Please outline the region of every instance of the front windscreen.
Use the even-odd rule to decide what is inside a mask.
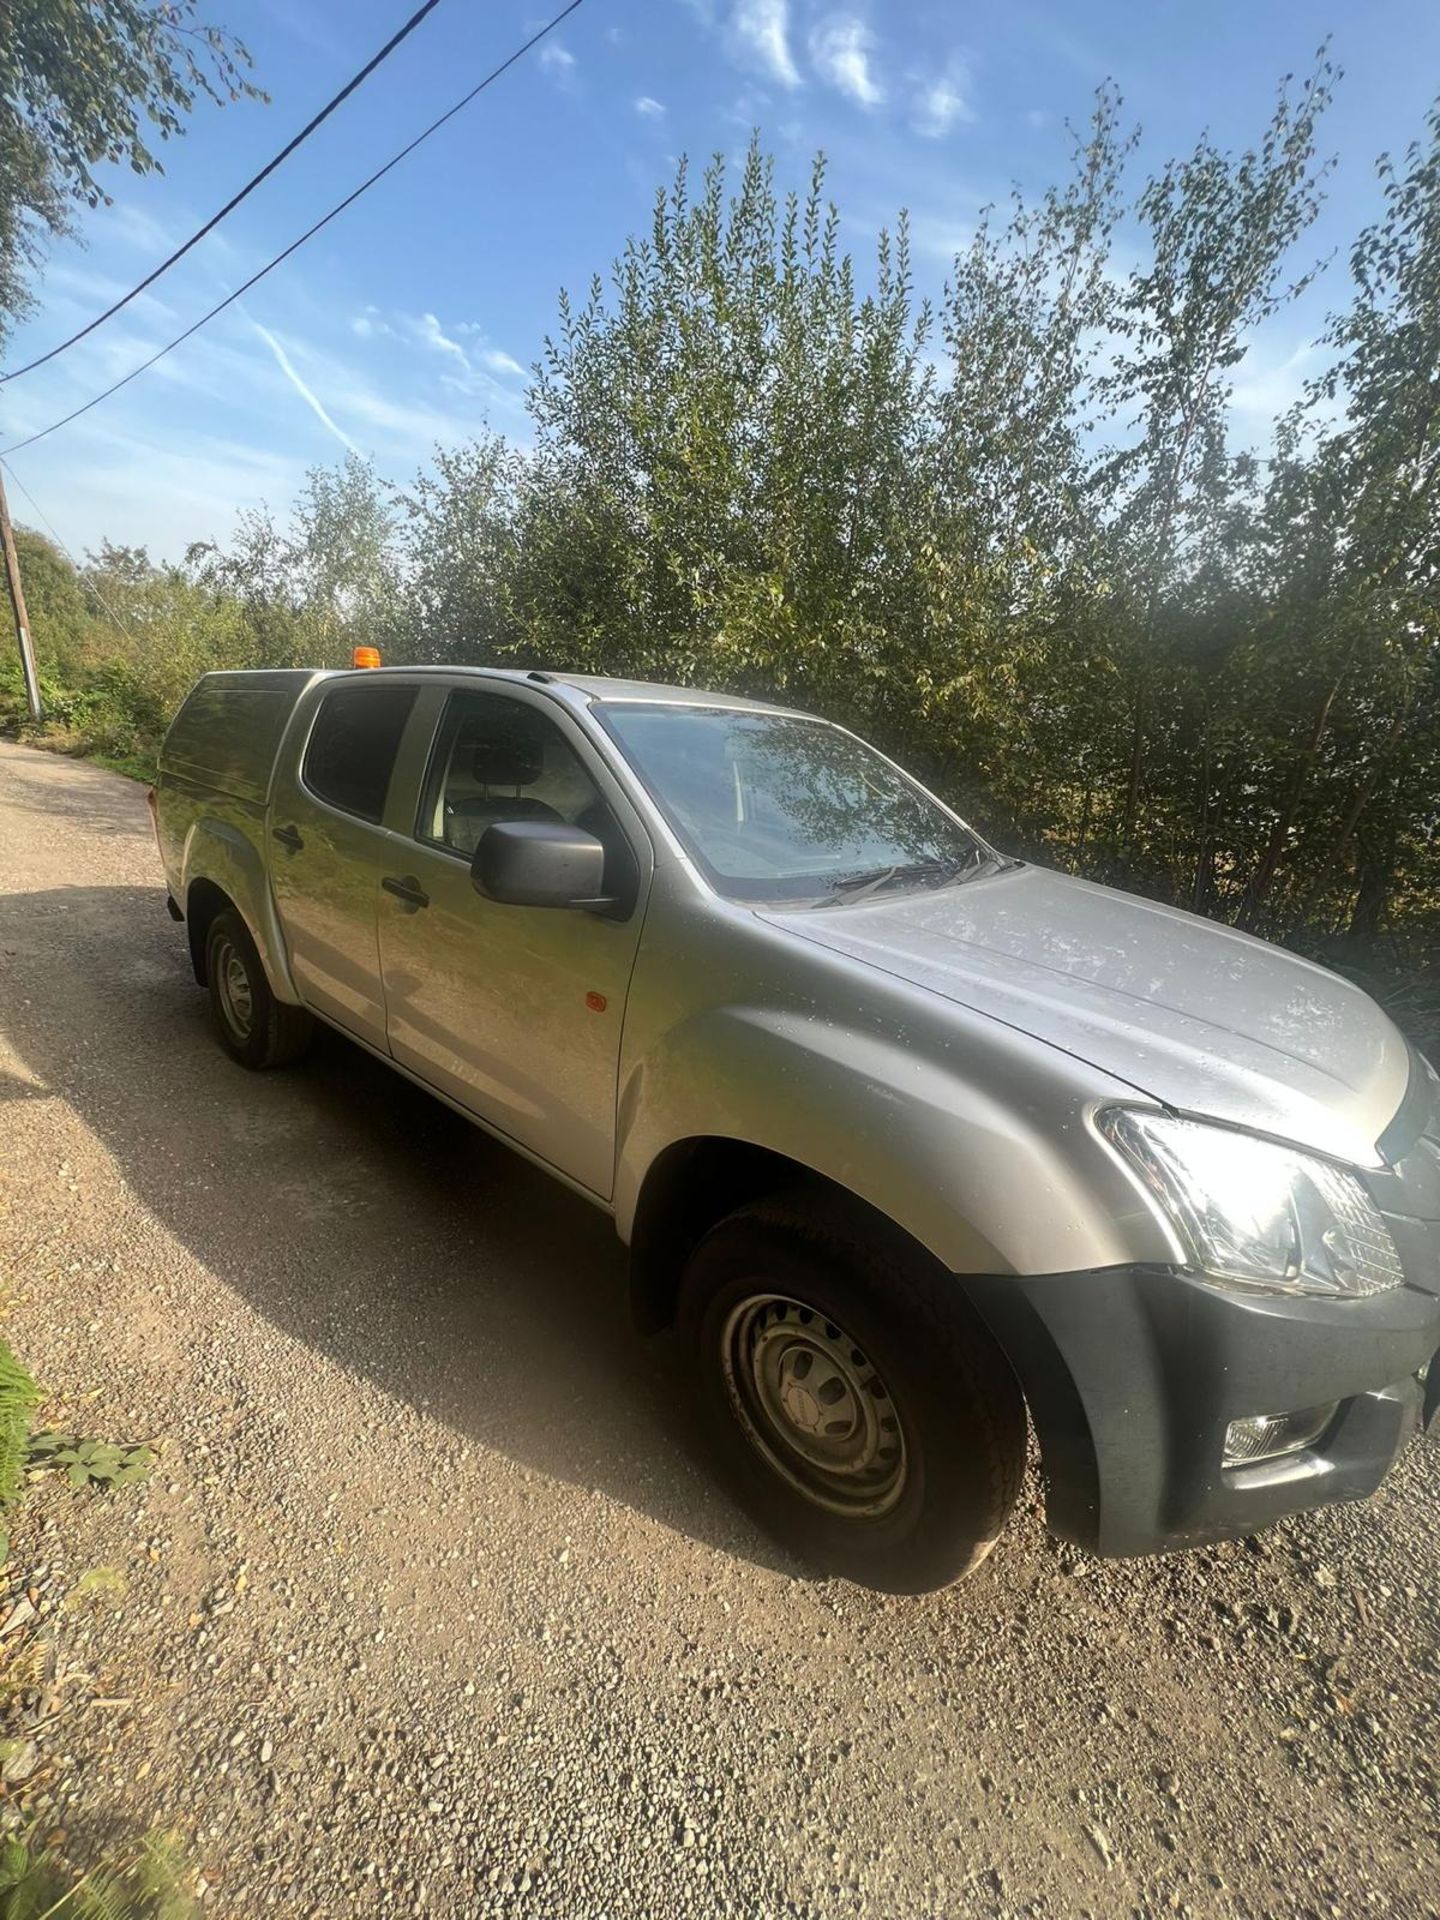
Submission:
[[[692,856],[718,890],[739,900],[838,903],[864,893],[948,884],[1000,863],[990,849],[908,778],[861,741],[829,723],[800,716],[680,705],[607,703],[597,712]]]

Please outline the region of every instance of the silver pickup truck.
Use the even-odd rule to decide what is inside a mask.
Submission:
[[[1440,1081],[1369,997],[1340,977],[1234,930],[1002,855],[899,768],[844,729],[790,710],[717,694],[540,672],[381,669],[208,674],[170,728],[152,801],[169,893],[226,1050],[252,1069],[294,1058],[319,1018],[370,1050],[608,1211],[628,1249],[639,1324],[680,1328],[696,1398],[738,1491],[783,1541],[823,1566],[893,1592],[931,1590],[974,1568],[998,1537],[1018,1492],[1033,1420],[1056,1532],[1101,1555],[1155,1552],[1249,1532],[1289,1512],[1370,1493],[1436,1403],[1440,1368]]]

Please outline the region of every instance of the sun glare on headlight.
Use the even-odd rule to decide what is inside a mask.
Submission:
[[[1098,1117],[1101,1131],[1122,1153],[1191,1253],[1195,1268],[1208,1278],[1252,1287],[1354,1298],[1384,1292],[1403,1283],[1403,1271],[1387,1226],[1355,1173],[1302,1151],[1238,1131],[1149,1111],[1113,1107]]]

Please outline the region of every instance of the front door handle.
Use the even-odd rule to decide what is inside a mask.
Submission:
[[[398,899],[413,912],[429,905],[429,897],[413,876],[384,876],[381,882],[382,887]]]
[[[294,826],[289,825],[272,829],[273,838],[279,842],[290,852],[298,852],[304,845],[302,836]]]

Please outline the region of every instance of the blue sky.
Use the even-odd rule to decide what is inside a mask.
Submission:
[[[1236,434],[1258,439],[1315,363],[1308,349],[1327,305],[1344,300],[1344,249],[1378,202],[1373,159],[1413,138],[1440,79],[1440,11],[1431,0],[1147,0],[1066,6],[1019,0],[986,9],[900,0],[589,0],[562,30],[237,306],[111,401],[12,461],[13,472],[76,553],[107,536],[177,558],[191,539],[225,537],[237,510],[264,500],[283,513],[309,466],[358,448],[390,479],[408,480],[437,444],[460,441],[487,424],[525,441],[524,385],[565,285],[580,290],[639,225],[678,154],[738,153],[755,125],[779,159],[782,185],[803,185],[814,149],[825,149],[848,243],[863,263],[878,227],[909,207],[921,290],[935,290],[985,202],[1053,179],[1065,164],[1065,120],[1084,121],[1095,85],[1113,75],[1154,165],[1207,129],[1224,145],[1258,137],[1281,73],[1308,69],[1326,32],[1345,73],[1321,140],[1338,164],[1306,255],[1338,254],[1306,303],[1266,330],[1237,372]],[[201,248],[83,346],[0,393],[0,445],[45,425],[136,364],[280,248],[528,35],[548,14],[532,0],[447,0],[324,129]],[[10,365],[62,338],[140,276],[247,178],[395,30],[412,0],[206,0],[205,12],[244,38],[272,103],[197,110],[187,137],[164,148],[164,176],[112,178],[113,204],[84,218],[81,239],[52,250],[36,316],[13,336]],[[16,518],[38,520],[21,493]]]

